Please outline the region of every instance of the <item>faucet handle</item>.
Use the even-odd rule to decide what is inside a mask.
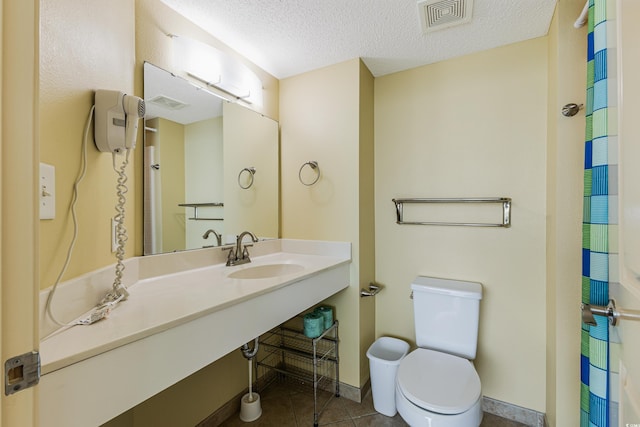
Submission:
[[[242,257],[243,258],[249,259],[249,256],[248,247],[252,247],[254,245],[250,244],[248,244],[243,246]]]
[[[237,255],[234,251],[235,248],[232,246],[228,247],[223,247],[222,250],[223,251],[229,250],[229,253],[227,259],[227,266],[231,265],[233,262],[237,260]]]

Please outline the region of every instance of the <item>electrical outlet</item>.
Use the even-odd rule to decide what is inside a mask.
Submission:
[[[116,218],[111,218],[111,251],[112,253],[116,252],[118,247],[117,238],[117,223],[115,219]]]
[[[55,219],[55,167],[52,165],[40,163],[39,172],[40,179],[39,186],[40,219]]]

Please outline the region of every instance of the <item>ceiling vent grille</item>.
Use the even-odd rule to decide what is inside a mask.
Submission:
[[[178,110],[183,108],[187,106],[188,104],[182,102],[164,95],[159,95],[147,101],[154,104],[159,106],[165,108],[172,110]]]
[[[472,0],[419,0],[418,5],[423,32],[427,33],[438,30],[465,23],[470,21],[472,17]]]

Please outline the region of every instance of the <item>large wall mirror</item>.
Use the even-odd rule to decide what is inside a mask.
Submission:
[[[214,246],[234,242],[235,236],[248,229],[261,238],[277,238],[279,234],[279,180],[278,123],[238,104],[224,100],[205,88],[147,62],[144,66],[144,96],[147,108],[145,121],[144,156],[144,254],[153,254]]]

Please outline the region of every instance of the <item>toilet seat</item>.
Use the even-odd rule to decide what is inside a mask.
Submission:
[[[470,409],[479,400],[481,393],[481,386],[479,377],[475,369],[469,360],[456,356],[427,349],[419,348],[407,355],[400,364],[397,375],[397,384],[400,391],[411,403],[428,411],[447,415],[460,414]]]

